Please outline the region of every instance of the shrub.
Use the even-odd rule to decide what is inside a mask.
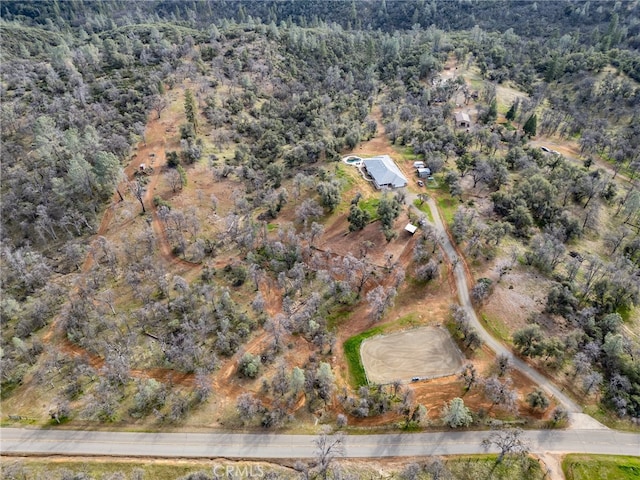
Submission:
[[[239,368],[239,372],[244,376],[250,378],[256,378],[260,370],[261,364],[261,360],[259,356],[255,356],[249,353],[245,353],[242,357],[240,361]]]

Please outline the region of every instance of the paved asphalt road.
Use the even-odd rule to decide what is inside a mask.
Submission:
[[[121,456],[214,458],[215,457],[255,459],[284,458],[290,459],[314,457],[314,440],[318,437],[306,435],[194,433],[142,433],[23,429],[3,428],[0,432],[0,451],[1,455],[14,454],[108,455]],[[488,433],[471,431],[410,434],[359,435],[345,437],[346,457],[357,458],[403,457],[483,453],[481,443]],[[532,453],[555,452],[569,452],[603,454],[619,454],[640,456],[640,435],[609,430],[543,430],[539,431],[525,431],[523,435],[529,443]]]
[[[206,458],[220,457],[233,458],[308,458],[314,456],[314,436],[266,434],[139,433],[50,430],[4,428],[0,430],[0,454],[79,455],[97,455]],[[367,435],[354,435],[345,438],[346,457],[358,458],[403,457],[482,453],[481,441],[487,436],[487,432],[442,432],[438,433]],[[572,430],[556,431],[552,430],[526,431],[523,435],[528,442],[532,453],[579,453],[640,455],[640,434],[623,433],[607,429],[582,430],[575,426]],[[469,314],[471,321],[487,345],[497,353],[504,353],[512,358],[514,366],[548,391],[574,415],[579,415],[580,407],[563,393],[545,377],[525,363],[514,357],[508,349],[489,334],[478,320],[471,303],[464,268],[446,233],[434,201],[428,201],[446,255],[453,264],[460,302]]]

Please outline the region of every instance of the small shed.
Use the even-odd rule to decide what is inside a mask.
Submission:
[[[424,162],[422,161],[417,161],[413,163],[413,168],[415,169],[424,168],[425,166]]]
[[[468,114],[464,112],[456,112],[455,115],[456,126],[459,127],[469,128],[471,123],[471,122],[470,118]]]
[[[431,171],[429,168],[425,167],[426,168],[418,168],[417,170],[417,174],[419,178],[427,178],[431,175]]]
[[[412,235],[416,232],[418,227],[410,223],[408,223],[405,228],[405,231],[409,232]]]
[[[140,171],[145,171],[146,167],[145,163],[141,163],[139,166]]]

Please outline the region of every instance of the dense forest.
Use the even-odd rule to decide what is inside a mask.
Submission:
[[[477,279],[471,294],[481,312],[499,282],[515,270],[542,277],[544,304],[527,313],[527,324],[508,333],[513,350],[619,419],[637,423],[640,418],[640,346],[638,338],[640,287],[640,10],[638,1],[600,2],[425,1],[111,1],[73,1],[7,2],[0,4],[2,213],[2,398],[19,414],[22,394],[47,397],[45,410],[53,421],[117,422],[155,417],[160,424],[179,424],[216,396],[230,399],[235,417],[223,425],[272,428],[290,425],[302,409],[338,426],[394,411],[406,426],[426,426],[427,408],[406,386],[353,385],[336,367],[342,321],[360,308],[378,325],[410,285],[446,285],[446,266],[432,227],[409,212],[406,216],[422,226],[407,264],[382,250],[398,241],[395,225],[412,191],[380,195],[374,206],[339,160],[382,132],[399,156],[424,161],[441,187],[428,193],[450,206],[447,228]],[[507,416],[519,411],[498,357],[498,373],[480,381],[470,363],[458,380],[465,390],[478,390]],[[482,346],[455,305],[446,322],[468,356]],[[451,427],[466,426],[488,415],[466,411],[452,399],[440,419]],[[320,245],[340,218],[353,249],[346,254]],[[576,156],[537,145],[540,137],[576,146]],[[457,129],[453,114],[473,106],[473,126]],[[550,400],[535,391],[521,401],[545,411]],[[375,223],[377,242],[351,240]],[[113,216],[118,232],[101,228]],[[140,164],[140,151],[155,152]],[[224,375],[231,366],[234,388]],[[166,160],[152,167],[155,154]],[[163,138],[149,127],[155,121]],[[461,71],[476,75],[467,82]]]

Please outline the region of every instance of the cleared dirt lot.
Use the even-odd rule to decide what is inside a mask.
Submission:
[[[458,371],[463,363],[463,356],[445,329],[438,327],[423,327],[417,329],[375,337],[364,341],[361,346],[361,357],[369,382],[381,384],[391,383],[396,380],[407,382],[416,377],[423,379],[450,375]]]

